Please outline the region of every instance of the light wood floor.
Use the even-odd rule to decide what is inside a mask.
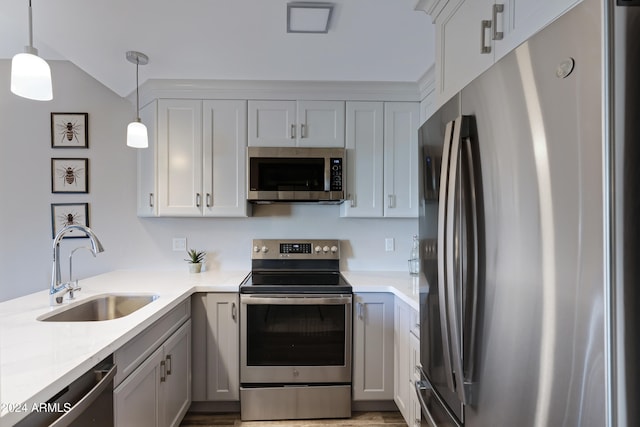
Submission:
[[[194,413],[187,413],[180,426],[183,427],[288,427],[322,427],[327,426],[358,427],[405,427],[407,426],[399,412],[354,412],[350,419],[318,420],[271,421],[240,421],[240,413],[222,414]]]

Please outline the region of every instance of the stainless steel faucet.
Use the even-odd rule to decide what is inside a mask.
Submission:
[[[61,279],[60,264],[60,241],[67,232],[74,230],[78,230],[86,234],[90,241],[91,248],[85,248],[90,250],[95,258],[97,253],[104,251],[104,248],[95,234],[90,228],[80,224],[72,224],[64,227],[57,233],[53,240],[53,258],[52,275],[49,295],[50,299],[50,305],[54,305],[62,303],[64,296],[68,291],[73,298],[73,292],[80,289],[77,286],[77,280],[74,284],[72,277],[69,278],[69,282],[62,283]],[[71,259],[76,249],[71,252],[70,259],[70,276],[71,274]]]

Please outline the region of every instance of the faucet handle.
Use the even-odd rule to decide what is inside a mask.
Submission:
[[[74,292],[77,291],[81,290],[81,288],[78,284],[78,280],[76,280],[68,283],[69,295],[68,299],[72,301],[75,297]]]

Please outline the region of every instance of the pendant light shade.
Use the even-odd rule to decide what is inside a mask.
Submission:
[[[148,57],[142,53],[134,51],[127,51],[126,56],[128,61],[136,64],[136,120],[130,123],[127,128],[127,146],[135,148],[148,148],[148,134],[146,126],[141,121],[139,115],[139,92],[138,71],[139,65],[146,65],[148,62]]]
[[[47,101],[53,99],[52,88],[51,71],[48,63],[37,55],[37,50],[33,46],[32,16],[31,1],[29,0],[29,45],[25,47],[25,52],[17,54],[13,57],[11,69],[11,92],[21,97],[34,100]]]
[[[127,128],[127,146],[135,148],[148,148],[148,136],[147,129],[145,125],[139,121],[130,122]]]

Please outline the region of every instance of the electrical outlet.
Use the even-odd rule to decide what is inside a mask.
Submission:
[[[395,249],[394,238],[385,238],[385,251],[394,251]]]
[[[173,242],[172,248],[173,246],[173,251],[186,251],[186,238],[173,238]]]

